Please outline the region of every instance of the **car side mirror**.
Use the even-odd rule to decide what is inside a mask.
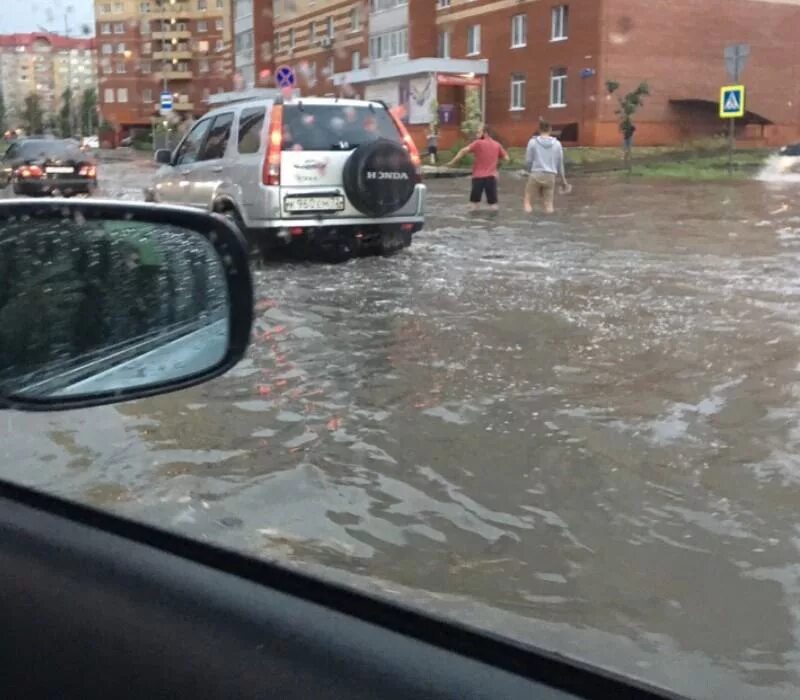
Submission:
[[[155,153],[154,159],[156,163],[161,164],[169,165],[172,161],[172,152],[168,149],[158,149]]]
[[[95,201],[52,200],[47,202],[0,203],[0,407],[28,410],[51,410],[108,404],[163,393],[198,384],[226,372],[242,358],[248,344],[253,311],[252,291],[246,246],[240,234],[221,216],[161,205],[110,203]]]

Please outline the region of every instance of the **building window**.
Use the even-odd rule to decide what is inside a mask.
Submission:
[[[552,8],[551,39],[553,41],[565,40],[568,36],[568,29],[569,7],[566,5],[563,5]]]
[[[511,78],[511,93],[510,110],[525,110],[526,79],[524,75],[514,74]]]
[[[295,32],[294,28],[290,28],[288,31],[288,41],[289,49],[292,50],[295,48]]]
[[[113,88],[105,88],[104,93],[104,103],[114,103],[114,97],[115,93]]]
[[[111,74],[112,72],[112,65],[109,63],[104,63],[102,66],[102,70],[103,74]]]
[[[141,53],[147,55],[151,53],[152,46],[151,42],[145,42],[142,44],[142,48]]]
[[[217,18],[215,21],[215,29],[218,31],[222,31],[224,27],[224,20],[221,18]]]
[[[120,54],[124,54],[126,50],[126,48],[125,43],[118,43],[116,49],[116,53]]]
[[[140,33],[143,35],[149,35],[151,30],[150,29],[150,24],[149,20],[145,19],[140,21]]]
[[[209,72],[209,60],[207,59],[200,59],[199,64],[199,70],[201,73],[205,73]]]
[[[441,58],[451,58],[451,31],[444,31],[439,33],[438,38],[437,56]]]
[[[115,2],[114,5],[114,11],[115,13],[119,13],[123,12],[123,3],[121,2]]]
[[[208,53],[209,49],[209,42],[206,40],[201,40],[197,42],[197,50],[202,53]],[[241,37],[243,35],[237,35],[237,39]]]
[[[334,24],[333,17],[329,16],[326,21],[326,34],[327,38],[332,39],[334,38]]]
[[[315,24],[313,21],[309,23],[308,27],[309,43],[314,43],[316,38]]]
[[[152,103],[153,101],[152,89],[148,88],[144,88],[142,91],[142,103]]]
[[[116,65],[115,72],[118,74],[125,74],[126,72],[126,66],[124,62],[118,62]]]
[[[333,76],[335,73],[335,67],[334,60],[333,56],[328,58],[326,69],[326,77],[332,80]]]
[[[197,31],[203,33],[207,32],[208,28],[207,26],[207,22],[203,20],[197,22]]]
[[[479,54],[481,49],[480,44],[480,25],[472,25],[468,27],[467,34],[467,55],[472,55]]]
[[[360,30],[360,7],[356,6],[350,9],[350,27],[351,31],[355,32]]]
[[[142,74],[151,74],[151,62],[148,60],[142,60],[140,63],[140,70]]]
[[[566,96],[567,72],[565,68],[556,68],[551,71],[550,84],[550,107],[562,107],[566,106]]]
[[[447,8],[451,6],[451,0],[437,0],[437,8]]]
[[[113,52],[113,45],[111,44],[103,44],[101,49],[102,53],[106,55],[114,53]]]
[[[351,58],[351,70],[359,70],[361,66],[361,56],[360,51],[353,51]]]
[[[197,6],[198,10],[207,10],[207,0],[197,0]]]
[[[150,2],[140,2],[140,6],[139,7],[140,13],[145,14],[149,13],[150,11]]]
[[[216,0],[215,7],[216,5],[216,9],[224,9],[224,0]]]
[[[370,0],[370,11],[375,12],[387,10],[397,7],[408,5],[408,0]]]
[[[370,57],[376,59],[384,59],[407,55],[408,51],[408,31],[406,28],[370,37]]]
[[[217,41],[216,39],[215,50],[217,52],[222,52],[224,49],[224,40],[220,39],[218,39]]]
[[[111,33],[111,24],[109,23],[102,23],[101,25],[101,29],[100,33],[104,35],[112,34]]]
[[[128,88],[117,88],[117,103],[128,103]]]
[[[527,44],[527,15],[523,14],[512,16],[511,27],[511,48],[525,47]]]
[[[114,26],[114,34],[124,34],[125,32],[125,27],[124,23],[119,22],[121,23],[115,23]]]
[[[107,3],[100,6],[100,13],[103,14],[110,14],[111,12],[111,5]]]

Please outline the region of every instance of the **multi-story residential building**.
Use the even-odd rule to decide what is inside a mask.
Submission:
[[[46,32],[35,32],[0,35],[0,89],[4,98],[6,123],[13,128],[20,127],[26,97],[32,94],[38,95],[40,106],[46,117],[52,118],[63,106],[63,95],[68,86],[72,87],[73,103],[76,107],[83,91],[96,88],[96,57],[93,38],[76,39]]]
[[[99,102],[103,119],[111,124],[122,134],[135,127],[149,127],[159,111],[160,95],[164,91],[172,93],[174,113],[181,116],[198,116],[206,110],[208,95],[230,89],[232,85],[233,65],[231,0],[95,0],[96,35],[99,69]]]
[[[484,119],[507,144],[524,145],[542,117],[553,123],[565,141],[589,145],[611,145],[620,143],[616,98],[609,95],[605,83],[616,80],[624,93],[646,80],[652,92],[637,116],[637,143],[659,144],[719,134],[725,129],[718,116],[719,87],[730,82],[722,55],[727,45],[747,42],[751,51],[742,79],[748,90],[748,112],[737,124],[737,135],[754,143],[781,143],[800,136],[800,45],[795,35],[800,22],[800,2],[793,0],[683,0],[655,4],[649,0],[373,0],[368,2],[304,0],[236,0],[237,44],[236,65],[242,86],[274,87],[275,70],[286,63],[295,69],[302,94],[357,94],[401,106],[410,130],[420,144],[434,109],[441,125],[441,144],[446,147],[459,138],[467,91],[477,92]]]

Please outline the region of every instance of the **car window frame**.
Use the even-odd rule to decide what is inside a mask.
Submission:
[[[196,133],[201,127],[206,126],[209,130],[213,121],[213,117],[204,117],[197,122],[188,132],[182,140],[176,149],[173,158],[173,166],[191,165],[199,161],[197,158],[189,163],[179,162],[182,155],[181,151],[188,142],[192,135]],[[202,151],[207,135],[207,131],[202,140],[197,150],[198,156]]]
[[[236,129],[236,154],[244,156],[260,154],[266,141],[265,137],[264,126],[267,121],[268,106],[263,105],[262,106],[248,107],[242,109],[237,116]],[[254,115],[260,112],[261,123],[257,130],[259,140],[257,149],[253,151],[241,151],[242,125],[243,118],[246,114],[256,116]]]
[[[198,153],[198,159],[194,162],[205,162],[224,159],[229,147],[232,133],[235,121],[235,111],[222,112],[211,119],[211,123],[206,134],[202,145]],[[227,133],[224,147],[220,156],[210,158],[206,157],[206,150],[212,132],[216,126],[218,121],[225,118],[229,118],[229,123],[227,129]]]

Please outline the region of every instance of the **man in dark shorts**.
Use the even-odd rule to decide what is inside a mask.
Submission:
[[[501,158],[506,161],[510,160],[509,155],[501,145],[491,137],[485,126],[480,129],[479,137],[468,146],[460,150],[456,155],[447,165],[452,166],[469,153],[473,153],[474,159],[472,170],[472,185],[470,197],[471,209],[477,209],[485,192],[490,209],[498,210],[498,190],[497,186],[498,162]]]

